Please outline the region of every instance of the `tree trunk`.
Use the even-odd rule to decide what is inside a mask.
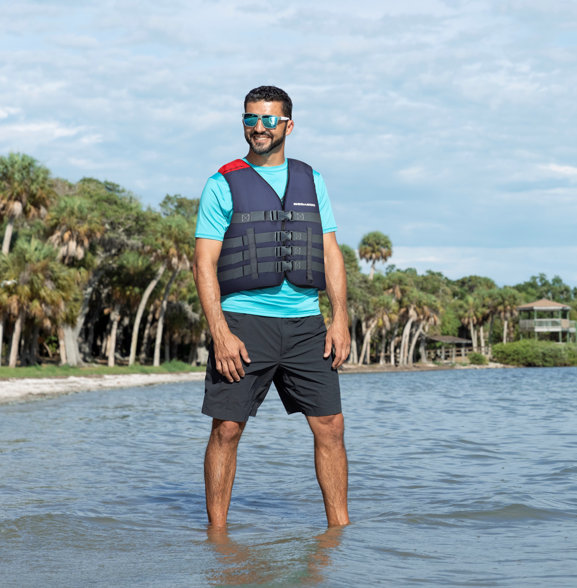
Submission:
[[[3,346],[3,342],[5,323],[5,319],[3,316],[0,320],[0,368],[2,365],[2,360]]]
[[[385,361],[386,339],[387,329],[384,323],[381,330],[381,347],[379,361],[379,365],[384,365]]]
[[[167,266],[165,261],[159,268],[155,276],[146,289],[140,302],[137,312],[133,328],[130,353],[129,362],[129,366],[135,362],[139,330],[142,317],[150,296],[152,292],[160,280]]]
[[[473,348],[473,351],[476,351],[476,347],[475,334],[474,326],[472,320],[469,320],[469,327],[471,339],[471,343]]]
[[[68,365],[75,366],[83,363],[79,346],[79,337],[89,309],[89,303],[93,292],[101,276],[104,272],[103,268],[93,272],[84,289],[81,309],[74,326],[65,325],[63,328],[65,336],[65,340],[67,360]]]
[[[153,363],[154,367],[158,367],[160,364],[160,350],[162,339],[164,318],[166,311],[169,293],[180,269],[177,268],[173,273],[165,289],[163,300],[161,306],[157,329]]]
[[[120,318],[119,306],[117,304],[111,314],[111,320],[112,324],[110,336],[108,344],[108,366],[112,368],[115,364],[115,356],[117,335],[118,329],[118,325]]]
[[[401,341],[399,363],[399,365],[403,365],[407,362],[408,342],[409,338],[410,330],[414,321],[414,318],[409,318],[403,330]]]
[[[38,344],[39,334],[40,329],[39,325],[35,323],[33,326],[31,340],[30,354],[29,356],[31,365],[37,365]]]
[[[507,329],[508,323],[507,319],[504,319],[503,322],[503,342],[504,344],[507,343]]]
[[[192,342],[191,341],[191,345],[189,354],[188,363],[191,365],[196,365],[197,347],[196,343]]]
[[[21,310],[15,323],[12,338],[11,348],[9,360],[9,368],[15,368],[17,363],[18,355],[18,351],[23,323],[24,319],[24,312],[25,311]]]
[[[393,333],[390,346],[390,352],[391,356],[390,358],[390,362],[392,366],[395,366],[395,350],[396,340],[398,329],[398,323],[399,322],[395,323],[395,327]]]
[[[13,232],[13,228],[15,216],[9,217],[6,229],[3,240],[2,248],[2,252],[4,255],[8,255],[10,248],[10,244]]]
[[[366,332],[363,341],[362,349],[359,358],[358,365],[362,365],[364,361],[366,355],[366,362],[368,366],[370,363],[370,344],[372,333],[375,327],[378,322],[377,318],[370,320],[367,324]]]
[[[352,317],[351,340],[351,349],[348,363],[353,364],[358,363],[356,334],[358,318],[354,315]]]
[[[490,323],[489,335],[488,346],[491,346],[492,344],[493,325],[494,316],[492,313]]]
[[[97,322],[101,312],[102,308],[102,302],[99,296],[97,305],[89,320],[88,329],[88,334],[84,342],[83,349],[84,356],[89,359],[92,359],[94,345],[95,329],[96,322]]]
[[[370,271],[369,280],[373,280],[374,273],[376,260],[373,260],[372,263]]]
[[[414,361],[414,355],[416,344],[422,332],[423,327],[423,323],[419,323],[418,327],[410,345],[410,347],[408,355],[408,359],[407,363],[412,365]]]
[[[63,329],[59,327],[57,332],[58,332],[59,349],[60,355],[60,365],[64,365],[67,363],[66,352],[66,348],[64,340],[64,333]]]
[[[422,335],[420,339],[420,363],[428,363],[426,347],[426,336]]]
[[[481,352],[482,354],[486,354],[485,340],[484,333],[484,327],[482,324],[479,329],[481,348]]]
[[[144,333],[139,360],[140,364],[144,364],[148,356],[148,350],[150,334],[151,327],[154,316],[154,312],[152,306],[148,315]]]
[[[170,362],[170,339],[168,331],[166,331],[164,335],[164,359],[166,363]]]

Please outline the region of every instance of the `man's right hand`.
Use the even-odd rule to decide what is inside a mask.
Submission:
[[[231,383],[234,381],[238,382],[245,374],[241,358],[246,363],[250,363],[250,359],[244,343],[237,337],[226,327],[218,335],[213,337],[216,366],[217,371],[227,379]]]

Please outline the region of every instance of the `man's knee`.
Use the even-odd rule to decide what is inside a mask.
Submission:
[[[342,443],[344,439],[344,419],[342,413],[320,417],[314,417],[313,426],[313,431],[316,441],[327,442],[332,444],[341,442]]]
[[[215,419],[214,418],[211,438],[220,444],[225,445],[235,444],[239,442],[245,423]]]

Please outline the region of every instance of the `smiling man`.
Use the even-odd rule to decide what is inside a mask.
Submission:
[[[273,381],[288,414],[303,412],[314,435],[315,466],[329,526],[348,525],[347,494],[347,461],[344,443],[344,426],[337,369],[346,359],[350,350],[346,296],[346,277],[343,259],[335,237],[336,227],[323,177],[305,163],[285,157],[285,138],[293,132],[292,101],[282,89],[264,85],[251,91],[245,98],[243,119],[244,135],[250,147],[248,155],[225,165],[208,180],[201,199],[196,234],[196,249],[193,269],[199,295],[212,335],[202,412],[214,419],[205,457],[206,504],[209,522],[216,527],[225,527],[236,469],[237,447],[249,416],[255,416]],[[333,308],[333,320],[327,331],[319,308],[318,291],[326,289]]]

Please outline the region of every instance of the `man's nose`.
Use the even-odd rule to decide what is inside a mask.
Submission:
[[[256,132],[263,133],[265,130],[265,128],[263,124],[261,119],[259,119],[256,124],[255,129]]]

